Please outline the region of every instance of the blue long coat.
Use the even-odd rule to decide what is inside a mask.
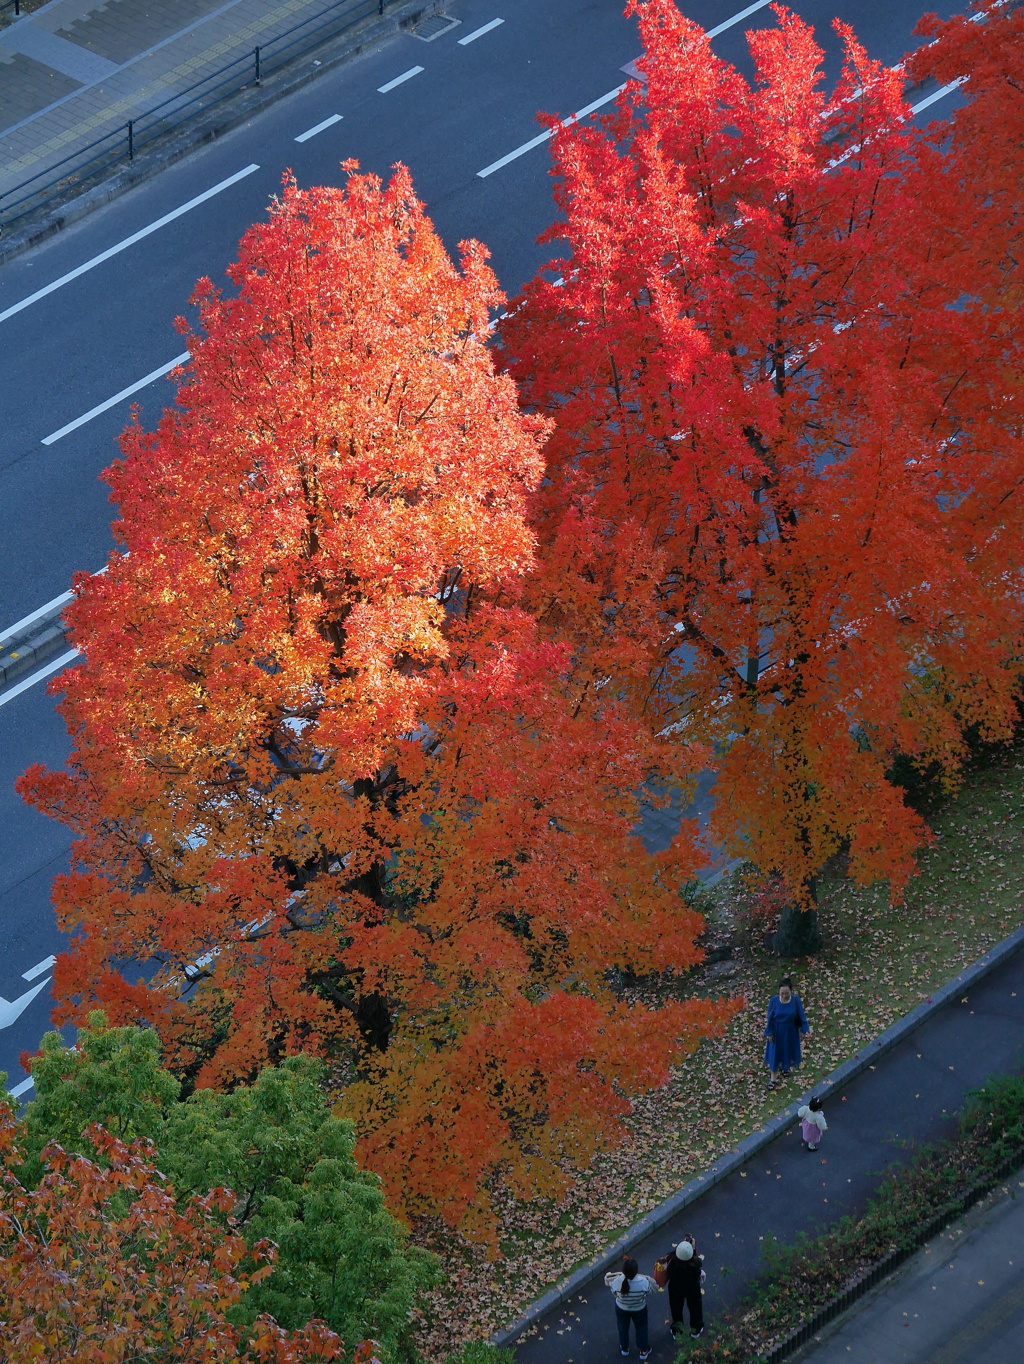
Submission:
[[[778,995],[772,997],[768,1007],[765,1031],[766,1038],[765,1063],[771,1071],[790,1070],[800,1066],[802,1058],[800,1036],[810,1031],[800,997],[793,992],[788,1003],[783,1004]]]

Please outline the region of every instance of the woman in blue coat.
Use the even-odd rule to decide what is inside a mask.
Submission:
[[[787,977],[780,982],[778,994],[772,997],[768,1007],[765,1030],[766,1044],[764,1060],[770,1071],[768,1089],[773,1090],[777,1086],[780,1070],[784,1078],[788,1077],[791,1070],[799,1067],[802,1059],[800,1036],[809,1037],[809,1027],[800,998],[793,992],[791,979]]]

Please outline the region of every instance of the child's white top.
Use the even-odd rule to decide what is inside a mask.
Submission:
[[[803,1105],[798,1111],[797,1116],[803,1121],[811,1123],[817,1126],[820,1132],[827,1130],[827,1124],[824,1114],[821,1110],[813,1111],[807,1105]]]

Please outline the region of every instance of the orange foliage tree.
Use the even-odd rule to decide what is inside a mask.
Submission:
[[[733,1006],[693,1002],[653,1011],[623,1005],[608,984],[613,967],[658,972],[692,965],[702,922],[675,893],[698,862],[689,828],[657,859],[632,834],[644,782],[659,776],[664,746],[557,644],[540,638],[516,597],[534,552],[524,504],[541,477],[541,424],[520,414],[512,381],[495,374],[486,342],[489,311],[500,299],[480,246],[463,243],[461,271],[451,263],[400,168],[388,186],[352,173],[344,190],[286,187],[268,222],[247,232],[231,274],[235,298],[198,285],[199,330],[187,335],[192,364],[155,434],[132,426],[122,439],[126,458],[106,474],[123,517],[115,528],[125,550],[102,576],[78,579],[69,624],[85,661],[60,679],[74,749],[66,772],[29,771],[20,787],[30,800],[79,832],[71,874],[56,881],[55,906],[74,943],[55,968],[61,1019],[79,1019],[98,1002],[114,1023],[151,1022],[161,1031],[171,1068],[216,1088],[299,1049],[332,1057],[344,1086],[341,1111],[357,1120],[360,1162],[383,1174],[396,1211],[440,1214],[474,1232],[487,1230],[489,1175],[502,1173],[520,1193],[561,1189],[566,1155],[582,1164],[616,1135],[630,1095],[664,1080],[670,1062],[720,1026]],[[141,959],[158,967],[143,980],[122,968]]]
[[[1020,383],[1006,377],[1004,328],[962,296],[962,278],[936,246],[931,193],[960,193],[943,173],[943,151],[909,127],[900,74],[870,61],[847,26],[836,23],[846,54],[835,90],[822,90],[821,53],[807,24],[776,5],[774,26],[748,35],[756,76],[749,84],[667,0],[631,0],[644,42],[644,88],[634,81],[600,126],[558,128],[553,139],[560,220],[547,235],[570,246],[513,306],[501,331],[527,406],[552,418],[547,480],[532,502],[541,564],[529,598],[539,620],[592,657],[658,733],[716,745],[714,830],[727,847],[781,878],[793,897],[775,944],[793,955],[817,947],[816,876],[840,849],[858,880],[886,879],[898,895],[928,830],[886,775],[896,752],[955,773],[969,724],[993,741],[1009,735],[1016,716],[1022,550]]]
[[[176,1207],[174,1193],[154,1167],[152,1146],[143,1140],[127,1145],[96,1124],[87,1131],[102,1165],[49,1144],[43,1153],[44,1174],[37,1188],[25,1189],[18,1180],[20,1129],[9,1104],[2,1103],[0,1113],[0,1353],[7,1364],[66,1364],[129,1364],[158,1358],[162,1364],[319,1364],[346,1358],[341,1340],[320,1323],[312,1322],[299,1331],[285,1332],[269,1317],[259,1317],[251,1332],[241,1333],[227,1319],[249,1285],[272,1273],[275,1254],[270,1242],[251,1249],[223,1223],[235,1200],[224,1188]]]

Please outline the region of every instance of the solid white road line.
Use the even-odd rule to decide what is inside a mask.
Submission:
[[[707,38],[712,39],[757,11],[768,5],[773,0],[755,0],[757,1],[707,32]]]
[[[379,93],[386,93],[390,91],[423,71],[425,68],[421,66],[415,66],[377,89]]]
[[[478,178],[487,177],[546,141],[553,135],[554,129],[548,129],[477,173]],[[563,120],[558,126],[564,127],[587,116],[614,99],[626,88],[624,83]]]
[[[71,650],[16,684],[8,690],[0,695],[0,706],[3,706],[29,688],[48,677],[53,673],[74,661],[80,654],[78,650]]]
[[[9,1090],[8,1092],[11,1097],[18,1098],[34,1086],[34,1079],[31,1075]]]
[[[504,23],[504,19],[496,18],[495,19],[470,33],[458,41],[459,45],[466,45],[474,41]]]
[[[133,234],[17,303],[0,312],[0,323],[50,294],[191,210],[232,186],[261,167],[253,163]]]
[[[185,364],[190,358],[189,352],[185,352],[150,373],[140,380],[122,390],[110,398],[43,439],[41,443],[50,445],[132,395],[176,367]]]
[[[22,978],[27,981],[31,981],[39,975],[51,970],[57,958],[52,954],[22,974]]]
[[[310,139],[340,121],[344,117],[338,114],[334,114],[294,138],[297,143],[302,143]]]
[[[38,619],[66,603],[72,599],[73,593],[67,591],[29,614],[0,632],[0,645],[10,638],[20,633]]]
[[[964,78],[960,78],[946,85],[911,107],[911,112],[915,115],[958,88],[964,83]]]

